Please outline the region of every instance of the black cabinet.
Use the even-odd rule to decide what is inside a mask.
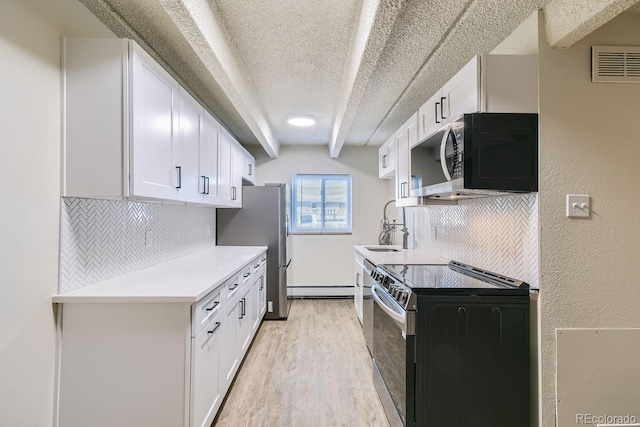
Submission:
[[[527,427],[530,422],[530,321],[529,300],[527,296],[444,296],[422,295],[418,298],[416,322],[416,338],[415,401],[416,427]]]

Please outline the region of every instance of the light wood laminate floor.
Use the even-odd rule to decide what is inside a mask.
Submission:
[[[348,299],[297,299],[292,301],[289,318],[285,321],[264,321],[230,391],[226,401],[213,425],[217,427],[282,427],[287,426],[308,427],[348,426],[353,427],[389,427],[388,423],[372,381],[372,364],[359,322],[353,308],[353,301]]]

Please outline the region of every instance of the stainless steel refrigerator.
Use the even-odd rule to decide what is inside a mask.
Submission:
[[[267,246],[267,311],[264,319],[287,319],[289,308],[287,297],[287,270],[291,262],[289,250],[290,246],[290,193],[288,184],[267,184],[263,186],[244,186],[242,193],[242,209],[217,209],[217,244],[221,246]]]

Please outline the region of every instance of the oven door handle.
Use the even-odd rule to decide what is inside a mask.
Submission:
[[[406,320],[404,315],[399,314],[386,305],[382,299],[378,296],[377,292],[382,292],[380,287],[376,284],[372,286],[372,295],[377,304],[383,309],[385,313],[391,317],[394,320],[404,326],[406,325]]]

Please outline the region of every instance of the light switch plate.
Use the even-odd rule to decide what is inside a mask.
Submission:
[[[566,197],[566,216],[572,218],[586,218],[590,217],[590,195],[580,195],[568,194]]]

